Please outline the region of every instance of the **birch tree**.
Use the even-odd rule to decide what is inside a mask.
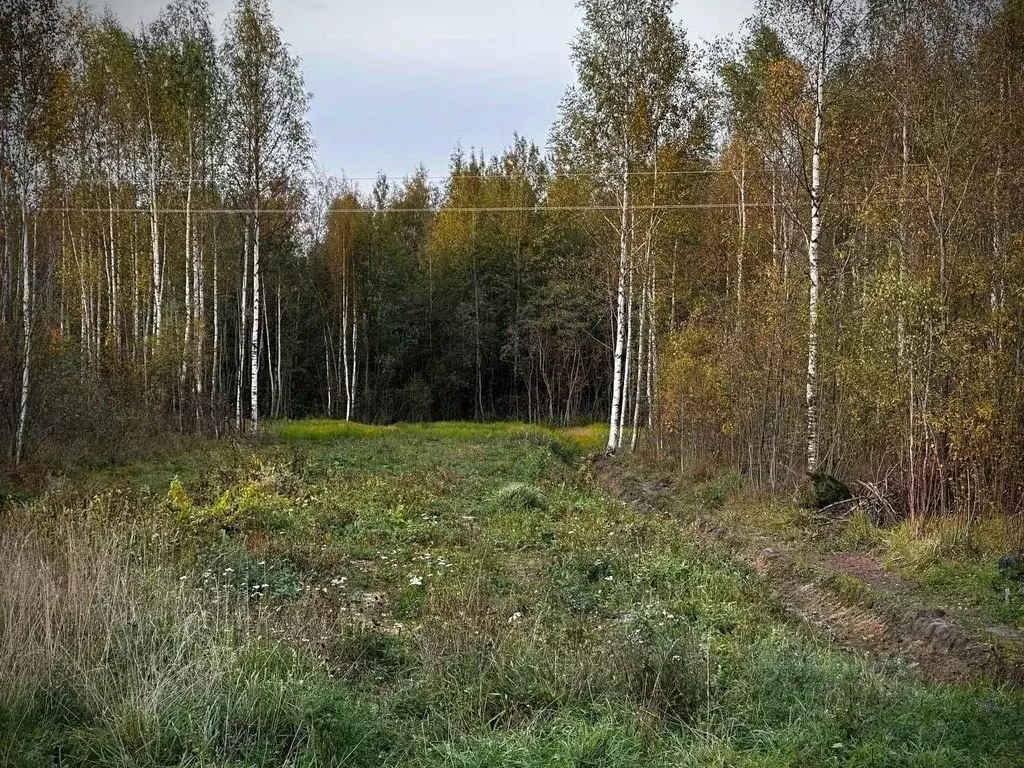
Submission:
[[[308,101],[297,59],[292,56],[273,22],[268,0],[239,0],[229,18],[224,52],[226,88],[231,95],[225,125],[230,138],[229,158],[233,188],[248,217],[247,229],[251,238],[251,301],[248,287],[243,282],[242,313],[249,318],[249,429],[258,433],[260,412],[259,389],[262,294],[260,260],[262,212],[268,198],[294,183],[308,165],[311,146],[307,121]],[[250,264],[247,252],[243,258]]]
[[[210,203],[208,180],[201,177],[214,171],[209,159],[216,151],[218,107],[216,100],[216,51],[205,0],[176,0],[164,10],[152,28],[153,42],[164,51],[166,121],[169,150],[169,168],[176,183],[173,191],[184,207],[182,242],[182,289],[184,296],[184,312],[180,361],[180,387],[191,387],[198,408],[202,398],[205,375],[203,363],[205,336],[205,247],[193,212],[197,197]]]
[[[806,390],[806,469],[808,473],[817,472],[820,463],[819,306],[821,291],[821,241],[823,210],[823,177],[822,158],[826,140],[827,84],[833,70],[846,50],[852,25],[856,14],[855,0],[767,0],[762,5],[763,16],[774,18],[807,72],[807,88],[811,114],[809,135],[807,139],[810,164],[809,175],[803,175],[810,210],[807,239],[809,288],[808,299]]]
[[[562,153],[574,158],[578,167],[593,174],[618,203],[618,222],[607,222],[617,231],[618,241],[614,296],[614,343],[612,385],[607,451],[612,454],[619,449],[628,381],[624,378],[630,352],[627,348],[627,329],[631,312],[630,281],[633,268],[633,219],[631,171],[643,165],[649,165],[655,156],[659,139],[682,120],[687,69],[687,49],[683,29],[671,19],[671,0],[579,0],[584,21],[571,48],[578,81],[563,98],[555,137]]]
[[[3,136],[1,143],[5,150],[19,209],[20,257],[20,315],[21,325],[20,384],[18,388],[12,456],[14,464],[20,463],[24,455],[32,387],[36,260],[33,247],[38,224],[35,209],[40,207],[52,162],[59,129],[56,116],[61,100],[61,71],[67,56],[67,39],[64,13],[57,3],[15,0],[1,19],[6,28],[1,45],[9,57],[9,69],[4,67],[5,91],[4,117],[0,125]]]

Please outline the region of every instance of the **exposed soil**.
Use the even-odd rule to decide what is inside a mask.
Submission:
[[[767,536],[734,531],[724,526],[711,512],[700,512],[691,523],[696,539],[707,546],[724,546],[766,580],[785,611],[794,619],[846,649],[882,661],[901,662],[916,675],[933,682],[958,682],[996,680],[1024,686],[1024,633],[1008,626],[973,631],[958,625],[941,606],[929,605],[915,584],[888,571],[871,555],[859,552],[845,552],[821,556],[814,548],[791,540],[777,541]],[[641,509],[675,512],[674,483],[665,478],[638,477],[624,470],[617,462],[601,459],[595,465],[596,476],[609,493]],[[863,584],[865,594],[847,595],[835,586],[831,579],[840,573]]]
[[[848,552],[835,554],[828,557],[822,563],[825,567],[854,577],[876,590],[887,592],[912,592],[914,588],[911,583],[893,573],[886,571],[876,558],[868,554]]]

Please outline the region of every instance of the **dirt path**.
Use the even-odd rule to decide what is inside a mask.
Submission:
[[[795,620],[847,650],[883,662],[902,663],[915,674],[931,682],[963,682],[991,679],[1024,686],[1024,633],[1008,627],[989,628],[987,632],[972,631],[958,625],[941,606],[929,605],[916,585],[889,572],[870,554],[852,552],[823,556],[792,541],[780,542],[764,535],[740,534],[723,526],[712,514],[701,512],[690,522],[696,540],[707,546],[722,546],[748,565],[765,580],[786,612]],[[642,478],[625,471],[613,461],[601,460],[595,466],[597,479],[609,493],[642,509],[675,512],[678,507],[671,480]]]

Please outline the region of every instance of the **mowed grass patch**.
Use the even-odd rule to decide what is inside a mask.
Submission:
[[[923,685],[895,665],[881,669],[849,656],[787,623],[762,581],[726,553],[697,547],[680,517],[613,502],[596,487],[580,444],[554,430],[523,425],[433,424],[375,428],[319,423],[269,426],[264,444],[226,446],[212,455],[203,476],[183,472],[159,490],[106,477],[102,492],[57,486],[29,507],[10,511],[0,533],[14,567],[0,576],[0,654],[0,763],[35,765],[59,753],[62,765],[393,766],[1015,765],[1024,746],[1018,723],[1024,700],[1017,691]]]

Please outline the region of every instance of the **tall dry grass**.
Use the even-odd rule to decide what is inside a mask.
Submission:
[[[260,619],[242,597],[194,589],[151,551],[157,546],[138,531],[111,531],[80,524],[62,524],[42,534],[25,519],[0,525],[0,713],[0,763],[18,765],[33,738],[56,751],[67,750],[85,759],[112,765],[180,760],[186,750],[212,754],[231,753],[233,746],[258,749],[262,733],[273,735],[265,749],[275,751],[294,718],[289,713],[287,686],[302,676],[299,657],[261,641]]]

